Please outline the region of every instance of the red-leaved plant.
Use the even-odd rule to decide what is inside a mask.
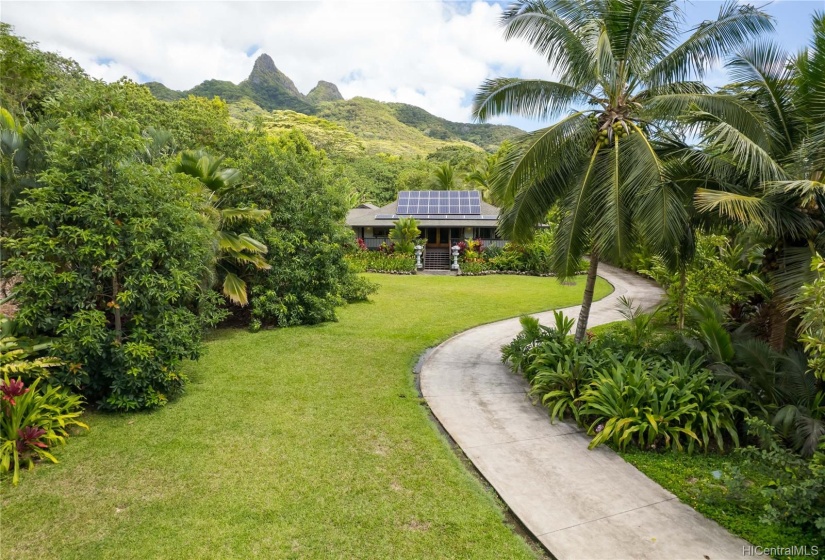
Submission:
[[[58,387],[48,386],[41,391],[37,389],[41,379],[37,379],[27,388],[21,379],[9,380],[7,373],[0,383],[2,410],[0,417],[0,473],[13,471],[13,485],[19,482],[19,471],[21,466],[34,467],[35,461],[47,459],[55,463],[59,461],[48,451],[56,445],[64,444],[72,425],[87,429],[89,427],[79,420],[82,410],[82,398]]]
[[[0,380],[0,391],[2,394],[0,400],[7,401],[11,407],[16,404],[15,398],[24,395],[29,389],[25,388],[24,384],[21,379],[17,379],[7,380],[6,379]]]

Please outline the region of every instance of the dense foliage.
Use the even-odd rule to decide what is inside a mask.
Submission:
[[[20,235],[6,242],[13,254],[7,269],[25,279],[15,289],[15,299],[19,306],[17,321],[24,327],[48,336],[61,336],[54,351],[69,364],[56,377],[108,408],[128,409],[159,405],[181,390],[184,380],[178,369],[181,359],[198,356],[201,323],[193,310],[205,262],[209,261],[211,232],[196,212],[201,202],[197,187],[189,179],[140,162],[138,155],[146,148],[138,123],[121,113],[122,90],[93,86],[80,91],[77,98],[68,100],[78,113],[106,109],[108,117],[69,116],[61,120],[51,134],[45,154],[48,169],[39,176],[40,186],[29,191],[13,212],[21,223]]]
[[[250,304],[253,319],[263,325],[289,326],[299,324],[312,324],[335,319],[335,307],[343,303],[343,294],[351,289],[350,284],[357,282],[344,260],[344,244],[352,240],[352,232],[342,224],[348,208],[341,183],[335,180],[324,154],[318,151],[297,131],[288,135],[272,138],[261,136],[249,143],[238,163],[248,187],[232,202],[242,206],[249,204],[270,210],[269,217],[253,227],[257,237],[263,240],[269,248],[266,259],[270,268],[251,272],[252,290]]]
[[[402,217],[397,220],[389,233],[389,237],[392,241],[396,252],[406,254],[411,254],[415,251],[416,241],[421,235],[421,231],[418,227],[418,221],[412,217]]]
[[[375,272],[401,274],[414,274],[416,269],[416,264],[415,257],[409,254],[384,251],[370,251],[365,248],[348,253],[346,258],[351,268],[354,272]]]
[[[351,186],[328,158],[297,131],[270,134],[261,126],[235,126],[225,100],[170,95],[170,102],[157,101],[147,89],[125,80],[108,85],[88,79],[74,64],[39,50],[2,26],[4,67],[15,79],[3,80],[0,147],[2,159],[4,279],[12,281],[17,326],[23,335],[55,338],[48,351],[64,364],[53,369],[49,381],[71,387],[97,406],[121,410],[159,406],[184,388],[181,361],[199,356],[202,330],[230,316],[257,329],[264,325],[284,326],[334,320],[336,305],[367,298],[375,287],[352,273],[343,255],[352,234],[342,223],[350,204]],[[269,80],[276,71],[264,65],[255,71]]]
[[[701,360],[686,358],[678,361],[666,353],[673,341],[662,341],[646,350],[632,343],[641,338],[637,332],[641,325],[638,313],[632,312],[636,321],[630,319],[630,328],[623,336],[577,342],[568,337],[573,322],[558,313],[555,328],[544,327],[529,317],[522,318],[523,333],[503,349],[503,358],[524,374],[531,386],[531,391],[550,411],[552,419],[575,418],[593,437],[591,447],[609,442],[622,449],[632,444],[648,449],[672,447],[679,450],[707,449],[711,446],[723,451],[728,441],[738,445],[737,420],[746,410],[740,405],[745,392],[732,387],[733,381],[717,381]]]

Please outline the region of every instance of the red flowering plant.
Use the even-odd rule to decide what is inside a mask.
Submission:
[[[395,251],[395,243],[390,243],[389,245],[385,242],[384,242],[378,247],[379,252],[380,252],[387,255],[393,254]]]
[[[0,474],[13,471],[12,482],[16,485],[19,480],[19,473],[21,466],[33,468],[36,461],[46,460],[58,462],[49,450],[56,445],[64,444],[72,427],[89,428],[78,419],[82,413],[82,398],[58,387],[48,386],[41,390],[37,390],[42,379],[37,379],[27,388],[21,379],[10,380],[6,372],[0,383],[2,409],[0,413]]]
[[[480,239],[473,240],[469,240],[458,242],[459,250],[459,256],[462,262],[469,263],[483,263],[484,259],[482,255],[483,245]]]
[[[369,249],[368,248],[363,238],[358,238],[357,241],[358,250],[362,251],[366,251]]]
[[[47,433],[45,429],[33,426],[27,426],[18,430],[18,438],[16,443],[18,454],[24,454],[31,449],[36,448],[47,450],[49,445],[40,439]]]
[[[15,398],[23,395],[29,391],[29,389],[25,388],[24,383],[19,378],[17,379],[8,380],[6,379],[0,380],[0,393],[2,393],[0,400],[6,401],[11,406],[15,406],[16,403]]]

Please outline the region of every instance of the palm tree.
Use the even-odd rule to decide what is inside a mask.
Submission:
[[[239,269],[249,265],[262,270],[271,268],[263,255],[268,252],[267,246],[246,233],[237,233],[228,229],[233,225],[244,222],[259,222],[267,218],[270,213],[267,209],[224,207],[225,202],[239,191],[240,173],[237,169],[221,168],[222,158],[212,156],[201,150],[189,150],[181,153],[175,170],[198,179],[207,191],[209,206],[205,213],[208,219],[213,222],[215,230],[216,265],[221,271],[223,277],[222,288],[224,295],[236,304],[243,306],[248,303],[247,286],[245,281],[238,276]]]
[[[506,38],[524,38],[544,57],[557,80],[499,78],[486,81],[475,97],[474,114],[481,122],[500,114],[514,114],[545,120],[565,113],[555,124],[524,136],[498,164],[492,184],[493,195],[503,206],[500,227],[504,235],[518,240],[529,237],[554,204],[560,204],[564,212],[555,247],[554,269],[562,277],[574,274],[586,249],[590,247],[590,267],[576,337],[584,338],[600,257],[618,261],[641,235],[664,255],[683,244],[688,217],[682,193],[675,188],[657,151],[657,139],[675,127],[675,117],[691,107],[717,110],[735,119],[743,110],[735,97],[711,93],[701,81],[705,71],[725,53],[735,49],[757,34],[774,28],[768,15],[753,7],[730,1],[723,5],[716,20],[700,23],[680,45],[676,42],[681,33],[681,16],[676,0],[521,0],[506,10],[502,19]]]
[[[500,153],[506,152],[506,146],[503,146],[498,153],[488,154],[483,161],[476,165],[466,176],[466,182],[480,192],[483,200],[489,203],[493,203],[494,199],[492,198],[491,187],[495,168]]]
[[[697,189],[696,206],[703,211],[716,213],[735,222],[753,227],[774,242],[765,255],[764,270],[768,275],[773,293],[769,326],[771,346],[781,351],[786,335],[786,327],[795,296],[803,283],[812,279],[811,261],[818,253],[825,255],[825,11],[813,17],[814,37],[810,47],[792,57],[771,41],[760,41],[740,50],[727,64],[736,83],[728,87],[748,109],[746,117],[735,121],[710,109],[703,111],[696,110],[689,116],[700,132],[702,154],[700,172],[715,179],[714,188]]]
[[[395,245],[396,251],[402,253],[413,253],[415,248],[415,240],[420,237],[421,232],[418,226],[418,221],[412,217],[402,217],[398,219],[389,233],[389,237],[394,241]]]
[[[450,163],[446,162],[435,169],[433,181],[433,186],[438,190],[455,190],[457,187],[454,169]]]

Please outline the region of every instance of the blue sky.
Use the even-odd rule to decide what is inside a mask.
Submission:
[[[504,2],[447,2],[436,0],[328,0],[251,2],[22,2],[3,0],[0,20],[12,24],[18,33],[48,49],[76,59],[93,76],[110,81],[126,76],[140,82],[156,80],[176,89],[187,89],[209,78],[241,82],[249,73],[255,58],[266,51],[304,94],[320,80],[336,82],[345,97],[362,96],[417,105],[437,115],[456,121],[470,121],[470,100],[482,80],[500,75],[551,79],[543,60],[521,41],[504,42],[498,23]],[[825,10],[825,0],[780,0],[770,3],[756,3],[776,18],[776,40],[791,51],[803,47],[810,37],[810,18],[815,10]],[[722,2],[714,0],[695,0],[682,3],[688,27],[715,17]],[[544,124],[517,118],[496,120],[531,130]],[[726,81],[722,68],[707,76],[709,84],[720,85]]]

